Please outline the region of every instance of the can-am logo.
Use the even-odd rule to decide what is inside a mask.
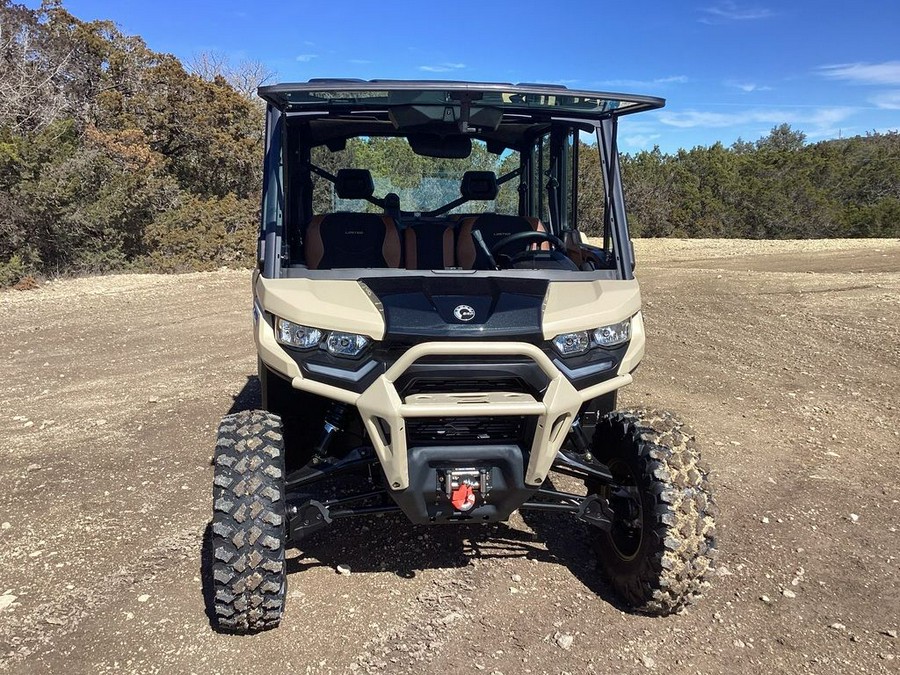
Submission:
[[[467,322],[475,318],[475,310],[471,306],[465,305],[458,305],[453,311],[454,316],[460,321]]]

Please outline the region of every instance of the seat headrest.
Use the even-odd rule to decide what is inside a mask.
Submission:
[[[498,185],[495,173],[490,171],[468,171],[464,173],[460,190],[462,197],[471,200],[483,200],[488,201],[496,199],[498,192]]]
[[[345,168],[338,170],[336,175],[335,188],[338,197],[342,199],[365,199],[372,196],[374,192],[374,183],[370,171],[363,169],[350,169]]]

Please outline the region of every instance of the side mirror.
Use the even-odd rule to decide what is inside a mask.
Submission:
[[[629,243],[631,262],[631,270],[634,271],[636,265],[635,250],[633,240],[629,239]]]

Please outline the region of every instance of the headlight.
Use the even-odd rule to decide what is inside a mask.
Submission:
[[[605,347],[610,347],[617,346],[629,340],[630,336],[631,319],[601,327],[594,331],[592,336],[594,344]]]
[[[590,346],[590,340],[588,331],[583,331],[579,332],[569,333],[559,335],[553,339],[553,343],[557,350],[564,356],[574,355],[584,353]]]
[[[591,331],[582,331],[562,334],[555,337],[552,342],[557,351],[563,356],[569,356],[582,354],[592,347],[596,346],[607,347],[614,347],[627,342],[630,338],[631,319],[600,327]]]
[[[276,317],[275,331],[277,343],[300,349],[313,349],[321,346],[331,355],[342,357],[357,357],[369,344],[372,339],[363,335],[338,331],[326,331],[316,328],[302,325],[280,318]]]
[[[353,357],[358,356],[369,343],[369,339],[365,336],[357,334],[334,331],[329,334],[326,343],[326,348],[329,353],[336,356]]]
[[[290,346],[302,349],[309,349],[318,346],[323,337],[323,332],[319,329],[301,325],[277,317],[276,322],[276,338],[279,343]]]

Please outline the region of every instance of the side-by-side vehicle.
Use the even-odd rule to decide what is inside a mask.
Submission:
[[[338,519],[396,513],[418,524],[467,525],[505,521],[517,510],[551,512],[582,521],[596,543],[598,571],[634,610],[657,614],[676,612],[701,594],[713,565],[715,508],[691,430],[669,412],[616,408],[617,391],[631,382],[644,353],[645,334],[615,137],[621,116],[662,107],[659,98],[581,91],[546,85],[418,81],[313,80],[259,88],[268,110],[258,268],[253,275],[253,332],[258,353],[261,408],[225,416],[219,430],[215,458],[212,540],[215,613],[221,629],[249,633],[279,625],[286,598],[285,549]],[[579,212],[590,209],[602,234],[589,242],[579,229]]]

